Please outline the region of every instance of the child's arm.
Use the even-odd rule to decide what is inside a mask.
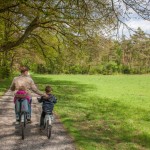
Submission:
[[[52,101],[54,104],[57,103],[57,99],[54,95],[52,98]]]
[[[44,101],[43,96],[39,98],[37,98],[37,99],[39,103],[42,103]]]

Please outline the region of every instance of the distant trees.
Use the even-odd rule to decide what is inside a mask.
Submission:
[[[124,39],[121,44],[122,46],[123,55],[122,57],[124,66],[126,66],[131,72],[136,73],[146,73],[150,71],[150,36],[146,36],[144,32],[139,28],[138,27],[137,33],[132,35],[131,38],[132,39],[126,40]]]
[[[72,45],[72,43],[68,43],[65,45],[62,44],[60,52],[59,53],[56,49],[54,53],[49,56],[48,53],[46,55],[50,57],[51,55],[52,64],[54,65],[50,65],[48,58],[46,63],[41,65],[44,69],[41,68],[42,71],[46,73],[61,73],[84,74],[113,74],[117,73],[134,74],[149,73],[150,71],[150,37],[148,36],[139,28],[137,32],[138,33],[133,34],[130,39],[127,39],[123,37],[121,41],[117,41],[110,39],[105,38],[97,35],[94,37],[88,39],[82,40],[82,44]],[[36,69],[35,67],[35,71],[40,72],[40,68]]]

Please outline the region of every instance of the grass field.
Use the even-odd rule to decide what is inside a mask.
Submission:
[[[56,105],[55,110],[60,116],[63,123],[70,133],[74,138],[78,149],[83,150],[109,150],[113,149],[120,150],[143,150],[150,149],[150,75],[129,75],[131,76],[123,75],[110,76],[90,75],[37,75],[33,77],[40,89],[43,90],[45,86],[50,84],[53,88],[53,93],[57,96],[58,100],[58,104]]]
[[[61,119],[68,131],[75,140],[78,150],[150,150],[150,75],[118,75],[112,76],[90,75],[33,75],[33,79],[37,84],[42,91],[46,85],[51,85],[53,88],[53,93],[57,96],[58,102],[55,108],[55,112],[56,112],[60,115]],[[0,85],[5,89],[4,85],[0,81]]]

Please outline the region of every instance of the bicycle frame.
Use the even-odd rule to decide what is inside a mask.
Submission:
[[[26,99],[20,99],[18,100],[19,104],[18,103],[19,107],[18,105],[19,109],[19,113],[18,111],[19,115],[19,120],[22,133],[22,139],[24,139],[24,135],[25,133],[24,128],[26,127],[27,119],[28,104],[26,101],[25,103]]]
[[[53,119],[53,115],[48,113],[46,113],[44,120],[44,129],[48,130],[47,131],[47,136],[49,140],[51,136],[52,125]]]
[[[52,117],[54,116],[47,113],[45,116],[44,121],[44,123],[45,125],[47,121],[49,121],[49,125],[52,125]]]

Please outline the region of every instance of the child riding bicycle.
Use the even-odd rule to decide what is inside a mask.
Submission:
[[[31,98],[26,90],[25,86],[20,86],[18,90],[15,94],[14,100],[15,106],[16,107],[18,108],[18,109],[15,108],[16,114],[16,123],[19,123],[19,111],[21,110],[17,110],[19,109],[18,107],[21,105],[17,103],[19,103],[19,100],[23,99],[21,100],[27,100],[28,104],[27,103],[28,108],[26,109],[30,110],[30,106],[29,106],[31,102]],[[28,118],[31,118],[29,116],[29,112],[28,114]]]
[[[44,126],[44,120],[46,113],[53,114],[53,112],[54,104],[57,103],[57,100],[55,96],[51,94],[52,90],[53,89],[49,86],[46,86],[45,88],[45,92],[47,96],[48,97],[42,96],[39,100],[38,98],[39,103],[42,103],[42,111],[40,121],[40,128],[42,129]]]
[[[30,104],[31,99],[28,94],[24,86],[20,86],[18,91],[15,93],[14,102],[15,103],[17,102],[15,101],[19,98],[18,97],[24,96],[25,100],[26,98],[27,100]]]

